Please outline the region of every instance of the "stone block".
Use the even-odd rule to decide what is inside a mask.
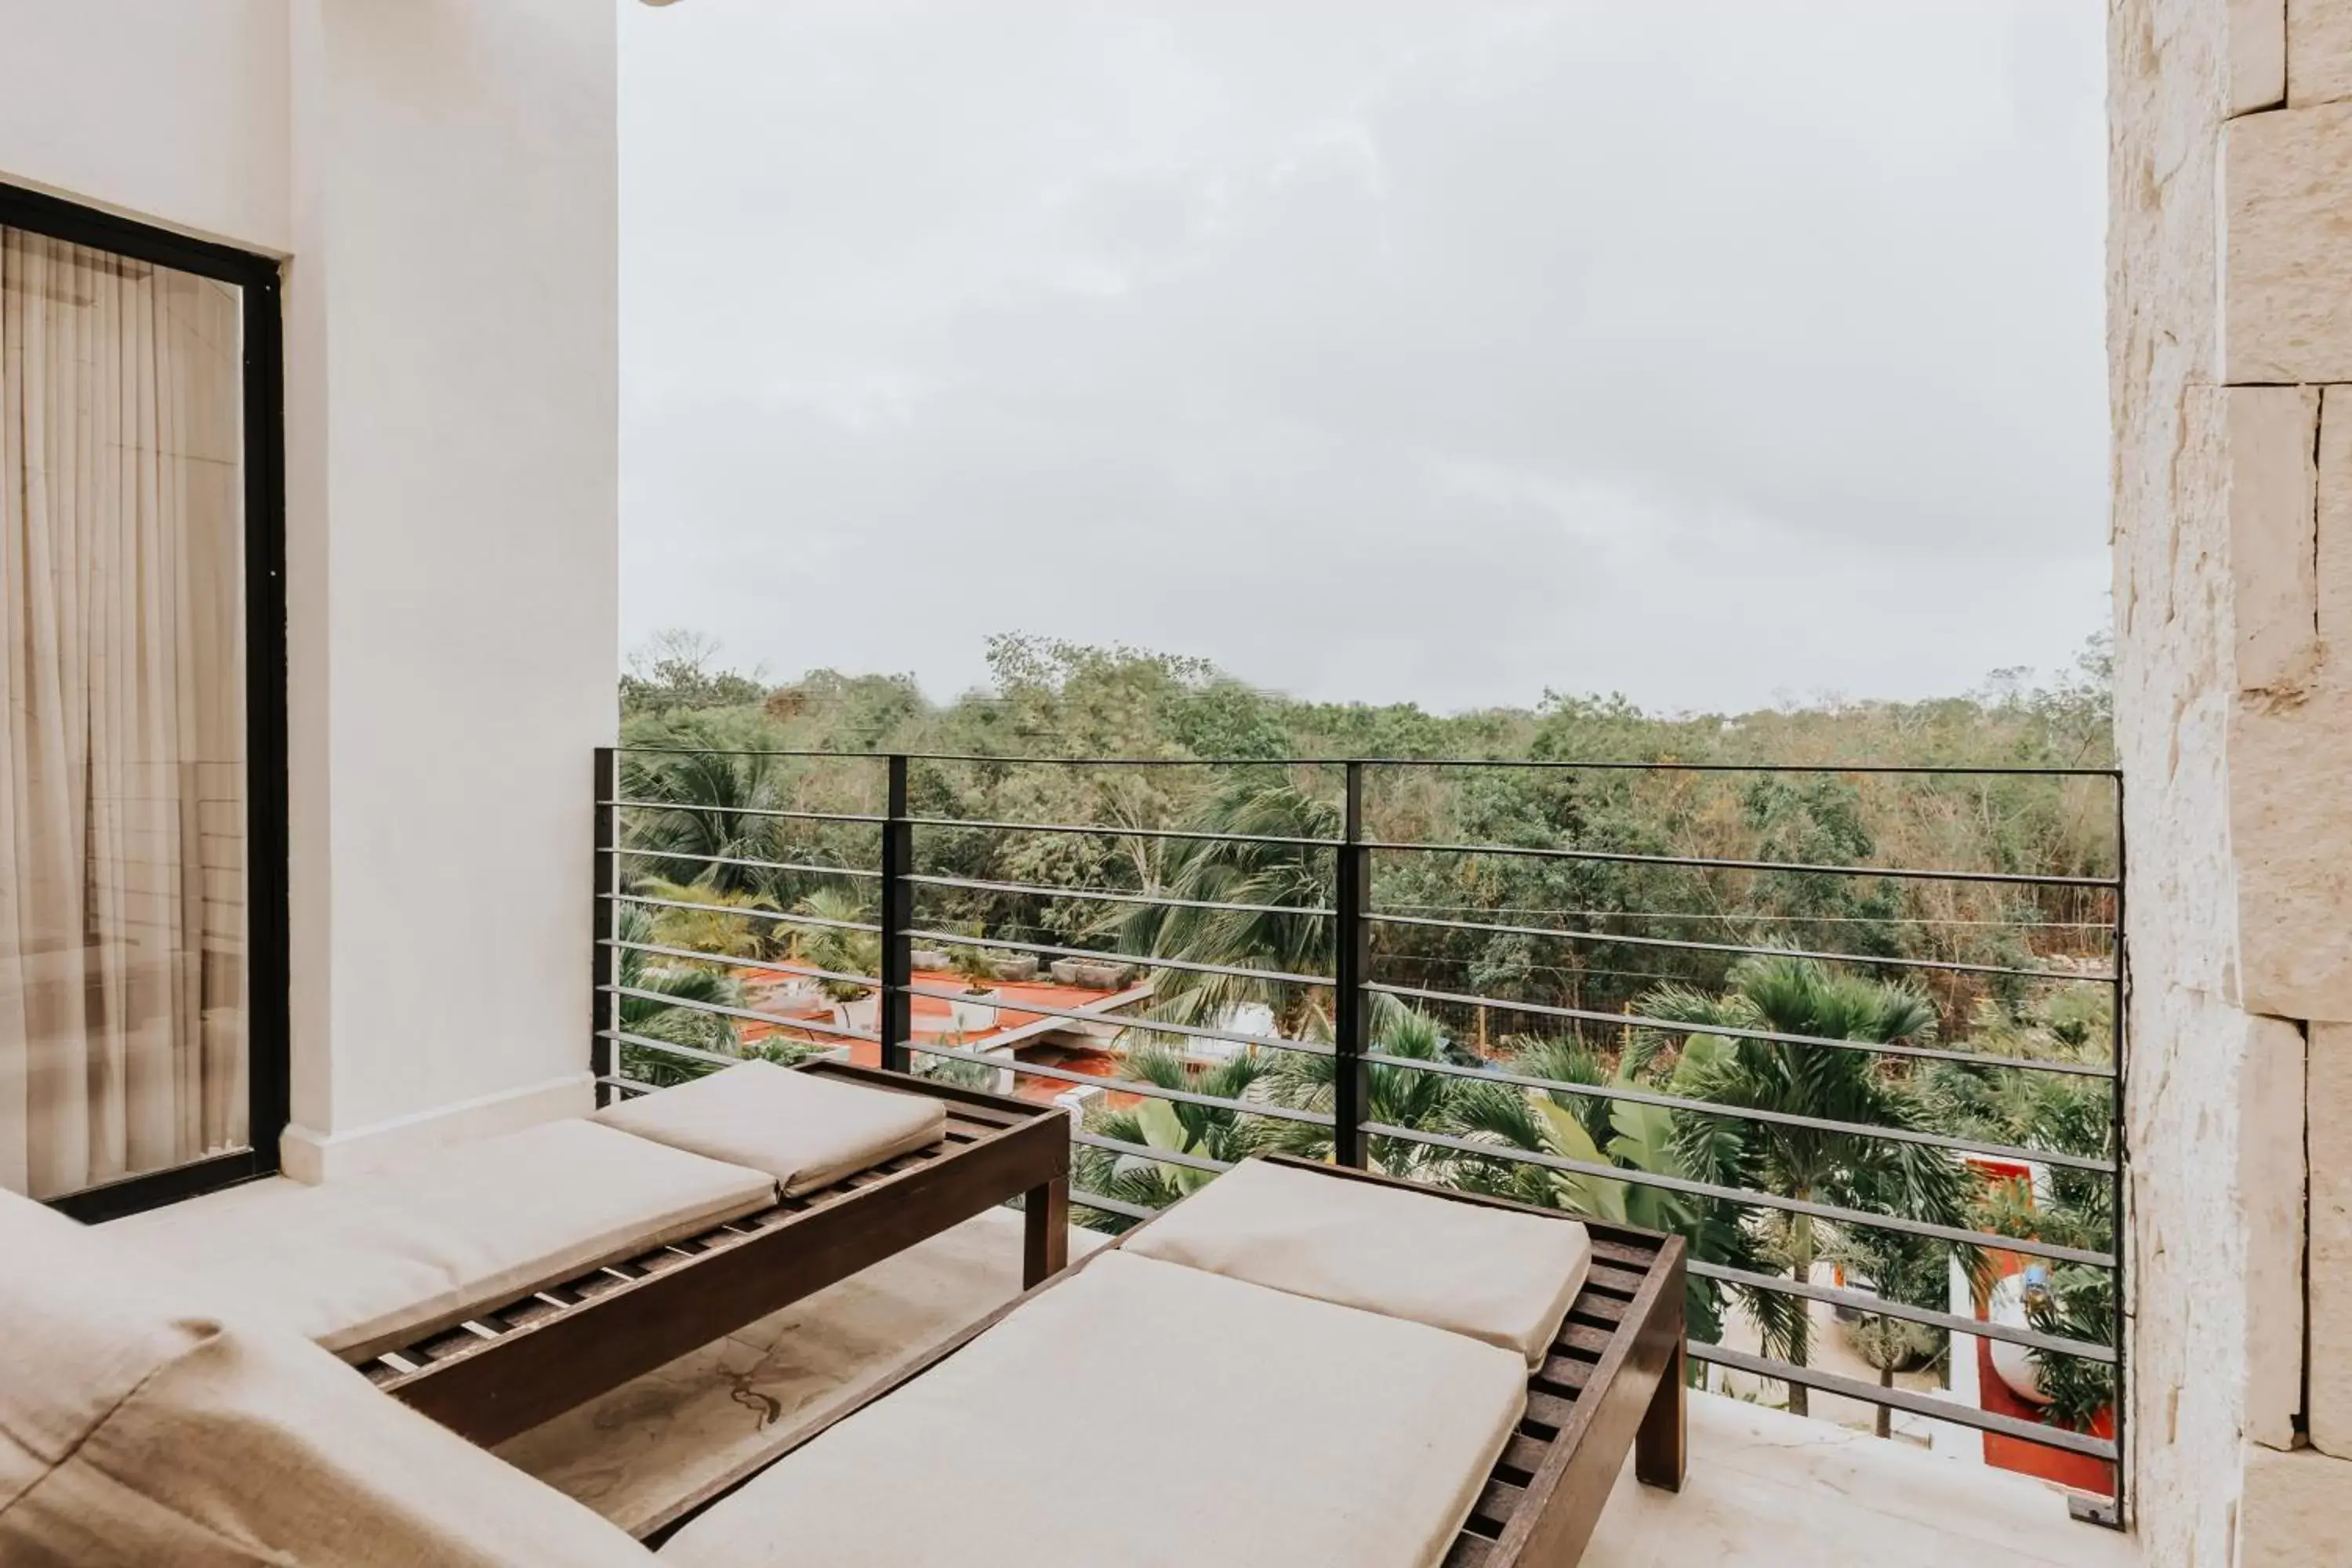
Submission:
[[[1039,961],[1034,955],[991,955],[989,969],[995,978],[1002,982],[1024,983],[1034,981],[1039,973]]]
[[[2322,1023],[2312,1026],[2307,1068],[2309,1315],[2307,1419],[2310,1440],[2317,1449],[2352,1460],[2352,1026]],[[2352,1514],[2352,1492],[2347,1492],[2342,1507]]]
[[[2330,647],[2342,651],[2328,677],[2336,684],[2352,686],[2352,387],[2339,385],[2324,388],[2316,455],[2315,551],[2317,630],[2325,666]]]
[[[2133,1065],[2128,1082],[2132,1152],[2130,1366],[2131,1417],[2128,1423],[2143,1541],[2149,1563],[2226,1565],[2245,1405],[2246,1347],[2252,1339],[2251,1230],[2238,1177],[2246,1061],[2272,1029],[2294,1029],[2274,1020],[2255,1021],[2213,994],[2141,978],[2131,986]]]
[[[2321,397],[2316,387],[2231,387],[2227,393],[2227,467],[2230,563],[2235,632],[2235,681],[2242,694],[2273,704],[2300,702],[2318,673],[2317,618],[2316,448]]]
[[[2284,43],[2287,103],[2298,107],[2352,98],[2352,0],[2286,0]],[[2232,98],[2236,97],[2237,62],[2232,55]],[[2236,37],[2233,0],[2232,43]]]
[[[2236,700],[2228,558],[2228,388],[2192,384],[2172,388],[2164,428],[2179,446],[2144,466],[2124,463],[2117,475],[2116,720],[2119,755],[2131,785],[2126,793],[2133,969],[2146,985],[2159,982],[2220,996],[2237,995],[2235,926],[2237,908],[2228,809],[2228,731]]]
[[[2275,1447],[2291,1447],[2304,1400],[2305,1168],[2304,1141],[2307,1045],[2303,1027],[2292,1020],[2252,1016],[2239,1079],[2237,1202],[2246,1238],[2242,1286],[2246,1299],[2243,1432],[2248,1438]]]
[[[2237,995],[2251,1011],[2287,1017],[2352,1021],[2352,388],[2261,387],[2227,389],[2226,456],[2236,700],[2230,721],[2226,770],[2236,904]]]
[[[910,963],[913,970],[940,972],[951,969],[953,965],[952,956],[944,951],[917,948],[911,952]]]
[[[2352,1568],[2352,1463],[2309,1449],[2283,1452],[2255,1444],[2242,1450],[2236,1563],[2251,1568]]]
[[[2229,113],[2235,115],[2276,106],[2287,97],[2287,45],[2289,0],[2229,0],[2228,31]]]
[[[2352,293],[2352,102],[2252,114],[2227,122],[2224,136],[2221,379],[2233,384],[2352,382],[2352,313],[2339,307]]]
[[[2241,701],[2231,719],[2227,767],[2231,850],[2236,894],[2238,994],[2247,1010],[2276,1016],[2339,1022],[2352,1021],[2352,692],[2324,687],[2297,705],[2281,708]]]

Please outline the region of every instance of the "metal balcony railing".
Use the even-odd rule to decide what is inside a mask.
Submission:
[[[2121,778],[2113,771],[1340,759],[1244,762],[607,750],[596,757],[594,1065],[606,1094],[635,1092],[750,1055],[846,1048],[901,1071],[962,1073],[1073,1092],[1074,1213],[1107,1229],[1134,1222],[1254,1148],[1281,1147],[1680,1230],[1690,1238],[1694,1374],[1841,1396],[2063,1457],[2084,1518],[2120,1518],[2124,1174]],[[1087,1069],[914,1026],[918,1001],[973,1005],[972,994],[916,973],[922,947],[1125,966],[1163,988],[1122,1014],[1030,996],[992,1005],[1118,1037]],[[2071,1424],[1956,1398],[1980,1342],[2023,1350]],[[1872,815],[2003,853],[2017,863],[1932,867],[1885,863],[1870,849]],[[723,975],[814,984],[840,1000],[827,1017],[755,1005]],[[1823,1365],[1822,1337],[1848,1320],[1868,1330],[1875,1378]],[[2021,1268],[2026,1321],[1988,1321],[1973,1312]],[[1903,1356],[1945,1361],[1940,1389],[1897,1383]],[[1084,802],[1087,822],[1033,816],[1038,799]]]

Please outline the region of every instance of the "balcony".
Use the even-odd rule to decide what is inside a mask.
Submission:
[[[634,1095],[743,1056],[837,1055],[1060,1104],[1070,1113],[1078,1245],[1132,1226],[1255,1150],[1293,1151],[1682,1233],[1693,1240],[1691,1485],[1673,1498],[1621,1480],[1588,1563],[1753,1562],[2131,1561],[2115,1518],[2120,1273],[2115,1252],[2116,782],[2110,773],[1508,766],[1344,761],[1218,765],[624,751],[599,759],[597,1074],[608,1096]],[[1006,1215],[985,1215],[507,1445],[505,1456],[625,1522],[659,1508],[772,1429],[810,1417],[1018,1291]],[[1947,820],[1956,808],[2073,823],[2045,863],[1900,865],[1867,853],[1792,855],[1843,807],[1864,805],[1879,822]],[[1678,801],[1668,840],[1612,838],[1603,807],[1664,792]],[[1811,1099],[1767,1093],[1769,1076],[1828,1070]],[[1093,800],[1068,820],[1038,815],[1036,801]]]

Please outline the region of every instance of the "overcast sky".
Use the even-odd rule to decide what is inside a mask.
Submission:
[[[981,679],[983,637],[1005,629],[1200,655],[1252,681],[1307,696],[1465,707],[1612,689],[1659,709],[1735,710],[1822,694],[1905,697],[1962,691],[1997,666],[2060,667],[2107,615],[2102,26],[2099,0],[1479,4],[1479,0],[693,0],[660,10],[622,5],[624,643],[689,626],[780,679],[814,667],[915,673],[940,698]]]

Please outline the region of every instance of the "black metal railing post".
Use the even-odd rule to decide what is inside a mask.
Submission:
[[[616,1075],[617,984],[616,914],[617,867],[614,807],[610,804],[617,798],[616,748],[597,747],[593,758],[594,804],[592,874],[592,993],[590,1058],[596,1105],[608,1105],[615,1094],[609,1081]]]
[[[879,1004],[877,1013],[881,1066],[887,1070],[907,1072],[911,1065],[908,1043],[911,1034],[912,923],[912,830],[908,804],[908,757],[894,753],[887,758],[887,799],[881,843]]]
[[[2075,1518],[2119,1531],[2128,1528],[2131,1514],[2127,1476],[2130,1469],[2128,1387],[2130,1311],[2129,1235],[2126,1226],[2129,1197],[2128,1127],[2127,1012],[2131,984],[2126,947],[2126,853],[2125,778],[2119,770],[2113,779],[2115,884],[2110,910],[2112,923],[2109,965],[2111,978],[2110,1061],[2110,1228],[2107,1249],[2114,1255],[2113,1309],[2109,1328],[2114,1355],[2113,1441],[2116,1448],[2113,1497],[2104,1500],[2070,1492],[2070,1510]]]
[[[1336,849],[1334,1047],[1334,1152],[1339,1163],[1361,1167],[1366,1162],[1362,1125],[1367,1114],[1367,1070],[1361,1056],[1370,1047],[1370,996],[1365,988],[1369,971],[1370,853],[1362,826],[1363,763],[1346,762],[1343,841]]]

